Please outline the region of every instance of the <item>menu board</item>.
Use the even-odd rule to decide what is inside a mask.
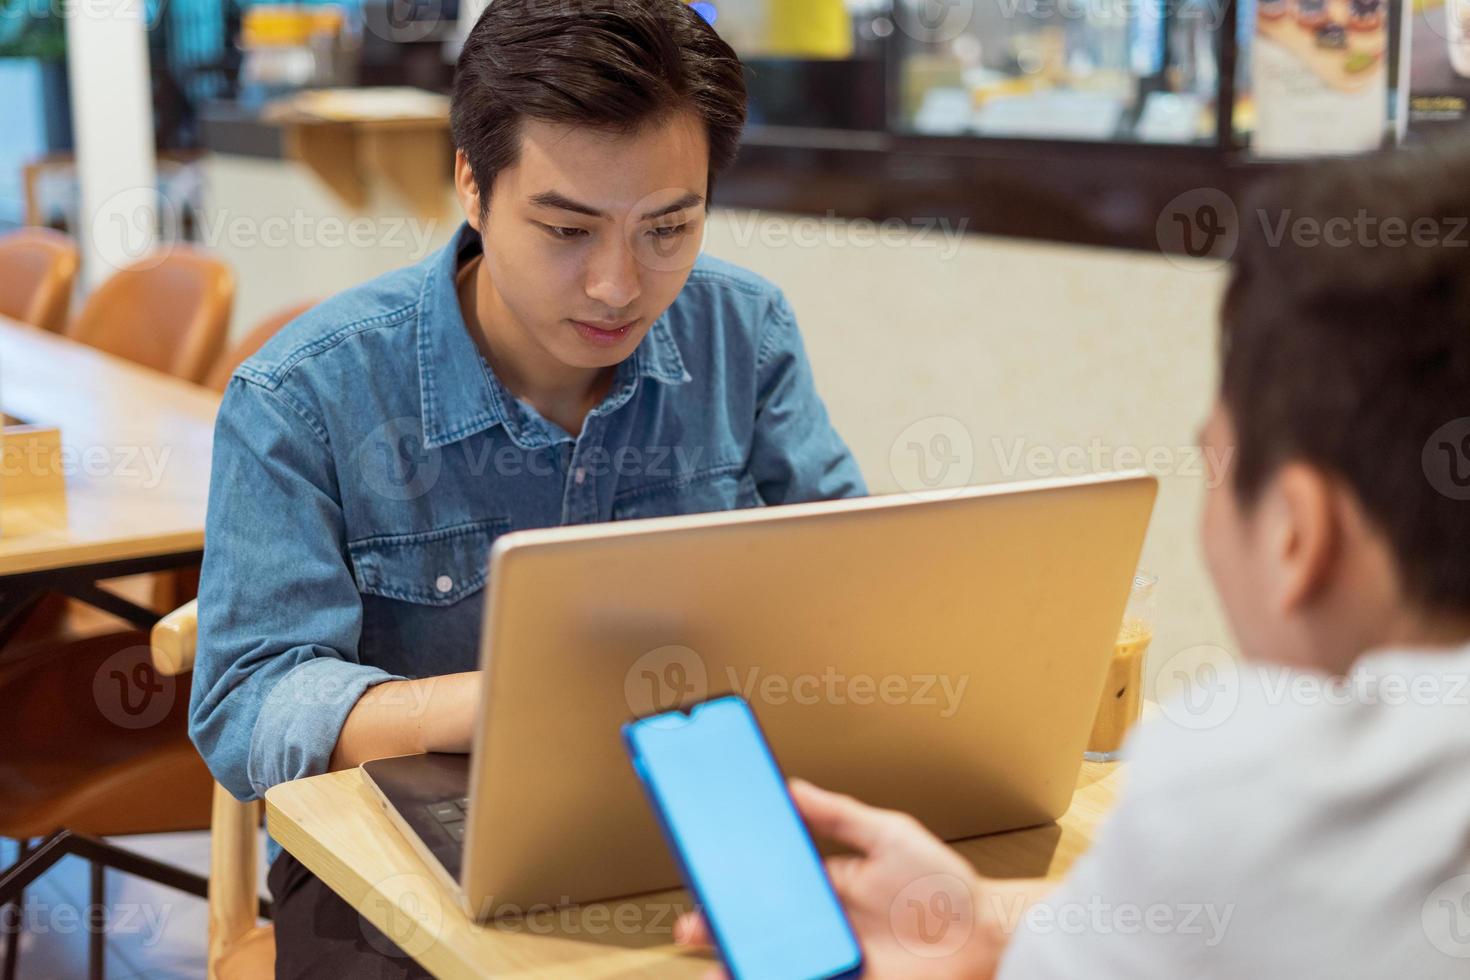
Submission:
[[[1409,21],[1411,31],[1409,65],[1409,130],[1411,135],[1422,134],[1465,123],[1470,117],[1470,0],[1415,0]]]
[[[1384,143],[1388,119],[1388,0],[1258,0],[1252,65],[1257,121],[1252,150],[1263,156],[1293,156],[1355,153],[1376,149]]]

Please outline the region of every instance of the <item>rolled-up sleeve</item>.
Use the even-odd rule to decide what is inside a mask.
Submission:
[[[825,405],[816,391],[814,378],[793,313],[785,297],[777,293],[765,318],[756,366],[757,410],[750,467],[763,502],[774,504],[864,496],[867,492],[863,476],[850,450],[830,422]]]
[[[366,689],[396,676],[358,661],[363,608],[345,549],[341,499],[328,435],[299,401],[286,392],[237,376],[226,393],[216,423],[204,556],[199,593],[198,641],[190,704],[190,735],[217,780],[239,799],[255,798],[277,783],[326,771],[345,718]]]

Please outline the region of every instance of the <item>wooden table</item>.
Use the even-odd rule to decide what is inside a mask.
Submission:
[[[677,915],[691,906],[686,892],[672,891],[563,910],[545,910],[522,919],[500,920],[482,927],[472,923],[388,819],[355,768],[278,785],[266,792],[268,828],[272,836],[401,948],[437,976],[448,980],[502,975],[533,976],[541,980],[563,978],[697,976],[709,968],[710,958],[674,947],[670,930]],[[1113,801],[1121,775],[1116,765],[1084,763],[1071,809],[1057,824],[963,841],[957,846],[983,874],[995,877],[1061,877],[1090,843],[1096,826]]]
[[[220,399],[211,391],[103,353],[54,334],[0,317],[0,403],[5,413],[31,423],[60,426],[66,491],[0,497],[0,642],[42,591],[62,591],[145,626],[152,624],[148,611],[94,586],[101,579],[184,566],[198,560],[202,552],[214,420]]]

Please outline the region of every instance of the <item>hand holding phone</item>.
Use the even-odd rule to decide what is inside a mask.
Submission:
[[[966,860],[908,815],[874,807],[798,780],[790,781],[791,797],[814,835],[843,843],[855,852],[828,859],[829,876],[863,948],[865,975],[891,980],[970,980],[993,977],[1008,938],[1004,920],[985,914],[985,905],[1013,916],[1052,887],[1042,880],[999,882],[981,879]],[[709,945],[712,940],[700,912],[686,914],[675,927],[676,940],[683,945]]]
[[[677,858],[686,882],[701,908],[727,970],[737,980],[814,980],[860,976],[863,968],[863,954],[811,839],[788,792],[785,781],[746,701],[731,696],[697,705],[687,714],[675,711],[627,723],[622,731],[630,756]]]

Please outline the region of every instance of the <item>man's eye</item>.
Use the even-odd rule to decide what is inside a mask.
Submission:
[[[660,227],[652,229],[650,233],[653,237],[663,240],[672,239],[684,234],[688,228],[688,223],[676,225]]]
[[[587,234],[585,229],[566,227],[542,225],[554,238],[561,240],[572,240],[583,236]]]

